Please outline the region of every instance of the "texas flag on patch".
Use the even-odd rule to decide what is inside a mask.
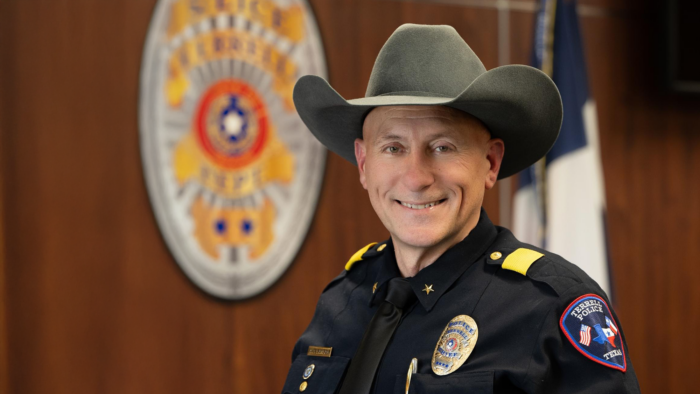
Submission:
[[[607,328],[602,328],[600,324],[595,324],[594,328],[598,334],[598,337],[594,338],[593,340],[601,344],[608,342],[612,347],[616,347],[615,343],[615,335],[611,329]]]
[[[581,325],[580,334],[580,338],[579,343],[588,346],[590,345],[591,337],[590,335],[591,327],[584,324]]]
[[[606,319],[606,323],[608,327],[614,334],[618,334],[618,330],[614,323],[613,323],[611,319],[606,316],[605,319]]]

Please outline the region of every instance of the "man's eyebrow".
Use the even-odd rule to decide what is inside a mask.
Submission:
[[[387,134],[382,134],[377,138],[377,142],[380,143],[388,141],[393,141],[402,140],[400,139],[404,138],[397,134],[389,133],[385,133]]]
[[[425,137],[430,140],[434,140],[443,138],[452,139],[458,138],[459,132],[455,130],[446,129],[432,133]],[[399,141],[406,138],[398,134],[391,133],[381,134],[381,135],[377,137],[376,142],[378,144],[394,141]]]
[[[442,138],[455,138],[459,136],[459,132],[455,130],[445,130],[443,131],[439,131],[428,135],[427,138],[431,140],[439,139]]]

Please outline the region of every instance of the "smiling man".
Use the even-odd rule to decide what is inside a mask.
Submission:
[[[377,108],[371,111],[364,122],[362,139],[356,139],[354,145],[361,183],[368,192],[373,208],[392,236],[398,267],[403,277],[411,277],[433,262],[448,249],[466,237],[478,221],[485,190],[495,185],[505,147],[501,139],[491,139],[488,130],[478,119],[453,108],[441,106],[391,106]]]
[[[299,114],[314,135],[331,150],[358,166],[359,178],[377,214],[391,235],[389,240],[365,246],[349,259],[343,272],[327,286],[319,300],[313,320],[296,344],[283,393],[338,393],[342,394],[395,393],[637,393],[639,389],[621,327],[606,295],[584,272],[555,254],[519,242],[507,229],[494,226],[481,206],[485,194],[497,181],[530,166],[545,154],[556,140],[563,115],[558,89],[546,75],[529,66],[505,66],[488,71],[454,29],[448,26],[403,25],[391,36],[377,57],[365,98],[346,101],[322,79],[311,75],[299,79],[293,96]]]

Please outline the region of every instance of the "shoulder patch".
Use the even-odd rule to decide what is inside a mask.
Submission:
[[[560,328],[573,346],[586,357],[602,365],[625,372],[626,368],[626,360],[624,348],[617,325],[607,304],[600,296],[593,294],[586,294],[573,301],[565,310],[560,319]]]
[[[361,261],[364,254],[373,246],[377,244],[376,242],[373,242],[364,247],[351,256],[351,257],[348,261],[345,266],[345,270],[348,272],[357,261]]]
[[[525,275],[532,264],[545,255],[534,250],[523,248],[519,248],[507,256],[502,265],[502,268],[518,272],[518,273]]]

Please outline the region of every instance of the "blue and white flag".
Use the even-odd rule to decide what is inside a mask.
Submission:
[[[514,199],[513,231],[520,240],[546,249],[562,256],[580,267],[595,280],[610,295],[605,226],[605,195],[599,147],[596,108],[588,90],[588,83],[576,9],[576,1],[562,0],[541,0],[541,7],[537,16],[533,60],[533,65],[551,76],[561,92],[564,110],[563,124],[558,140],[545,158],[520,174],[520,184]]]

